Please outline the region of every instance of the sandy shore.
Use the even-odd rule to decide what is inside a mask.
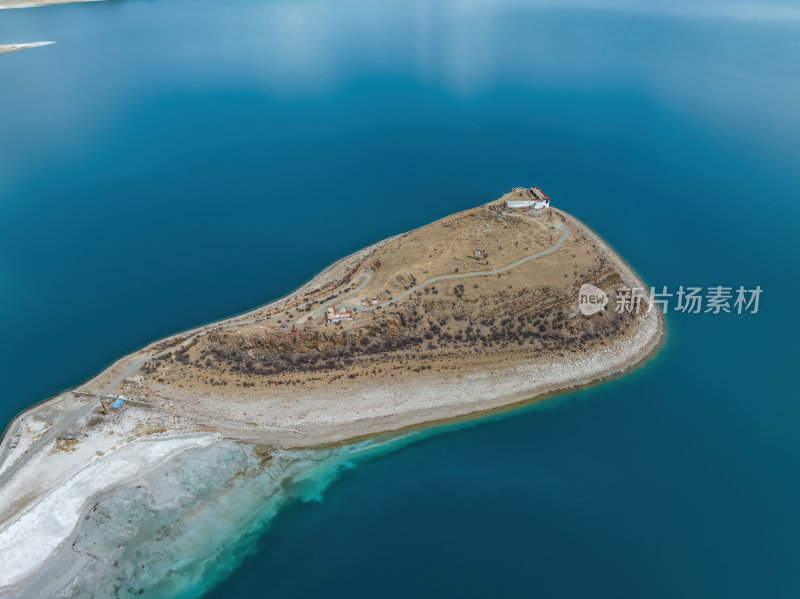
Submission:
[[[25,579],[55,553],[76,527],[87,506],[96,498],[110,489],[133,481],[177,455],[190,449],[205,447],[218,440],[218,435],[200,435],[170,436],[141,439],[124,445],[104,459],[96,457],[50,492],[32,504],[2,530],[3,542],[0,546],[0,590],[14,585]]]
[[[328,393],[296,394],[289,409],[284,408],[277,413],[249,411],[256,418],[263,416],[277,423],[277,428],[266,435],[249,435],[244,431],[227,431],[223,418],[218,423],[219,430],[255,440],[269,440],[284,447],[303,447],[342,442],[350,439],[427,424],[445,421],[531,402],[555,392],[585,385],[615,376],[633,368],[656,350],[662,338],[660,319],[642,319],[640,329],[632,337],[580,359],[556,359],[504,369],[477,371],[456,379],[437,376],[425,376],[378,386],[365,384],[356,395],[333,390]]]

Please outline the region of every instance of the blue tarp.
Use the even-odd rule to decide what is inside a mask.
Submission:
[[[110,407],[113,409],[116,409],[120,407],[124,402],[124,400],[120,399],[116,399],[111,405]]]

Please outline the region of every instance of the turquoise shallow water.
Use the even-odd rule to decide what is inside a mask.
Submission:
[[[335,259],[379,239],[495,197],[514,184],[540,184],[557,203],[601,232],[652,285],[761,285],[765,290],[757,316],[669,314],[670,343],[652,364],[626,378],[470,427],[446,431],[357,463],[324,489],[318,502],[291,501],[274,517],[251,555],[218,587],[225,566],[179,592],[213,588],[216,597],[408,594],[657,597],[796,597],[800,589],[796,560],[800,535],[799,412],[793,380],[796,326],[800,143],[798,15],[790,2],[747,11],[726,3],[554,8],[531,2],[381,2],[125,0],[0,13],[0,41],[57,40],[57,45],[0,56],[0,330],[3,340],[0,415],[5,422],[21,409],[92,375],[114,358],[159,336],[251,307],[289,291]],[[352,217],[332,224],[322,209],[331,202],[352,207]]]

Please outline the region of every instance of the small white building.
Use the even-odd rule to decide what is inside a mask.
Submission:
[[[340,312],[336,310],[335,305],[329,306],[326,310],[326,322],[337,322],[345,320],[353,320],[353,312],[349,310]]]
[[[529,190],[535,199],[534,209],[549,208],[550,202],[550,198],[539,187],[534,187]]]
[[[534,206],[535,202],[534,200],[508,200],[506,203],[507,208],[511,209],[524,208],[528,208]]]

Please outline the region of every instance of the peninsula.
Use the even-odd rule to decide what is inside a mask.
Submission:
[[[99,0],[0,0],[0,10],[4,9],[25,8],[29,8],[60,4],[79,2],[84,2],[101,1]]]
[[[352,440],[456,418],[468,417],[545,397],[553,393],[620,374],[647,359],[658,347],[665,335],[664,316],[643,299],[639,310],[616,310],[611,300],[606,309],[587,316],[579,310],[578,293],[583,284],[591,284],[613,299],[621,289],[648,289],[635,273],[597,234],[568,213],[550,206],[550,199],[538,188],[517,188],[503,197],[380,242],[344,258],[286,297],[241,315],[161,339],[121,359],[89,381],[25,411],[8,426],[0,446],[0,591],[27,597],[67,588],[99,562],[107,566],[119,558],[76,549],[83,521],[101,497],[122,486],[150,489],[151,503],[159,496],[156,483],[142,484],[145,477],[188,452],[208,451],[218,444],[236,442],[268,469],[276,464],[262,457],[298,448],[333,447]]]
[[[4,53],[11,52],[19,50],[26,49],[48,45],[55,43],[51,41],[44,41],[42,42],[34,42],[18,44],[10,44],[0,45],[0,53]]]

